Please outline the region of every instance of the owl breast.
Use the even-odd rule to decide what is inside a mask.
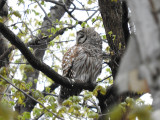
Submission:
[[[73,47],[64,55],[62,67],[63,69],[63,76],[65,76],[74,79],[76,83],[95,83],[96,81],[97,76],[101,73],[102,65],[102,50],[97,48],[92,45],[86,45],[80,46],[82,45],[78,45]]]

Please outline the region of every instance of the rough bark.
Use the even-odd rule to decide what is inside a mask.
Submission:
[[[7,25],[8,23],[7,18],[8,14],[8,10],[7,1],[5,0],[0,0],[0,15],[2,18],[2,22]],[[7,41],[0,32],[0,55],[2,55],[8,47]],[[0,61],[0,68],[7,65],[8,63],[8,58],[6,58]]]
[[[125,49],[126,45],[128,41],[129,35],[130,37],[128,26],[128,8],[126,2],[122,2],[118,1],[119,2],[113,2],[110,0],[99,0],[99,3],[101,15],[103,19],[103,22],[106,33],[107,38],[109,46],[110,46],[110,51],[112,52],[111,56],[111,60],[109,63],[109,68],[110,66],[112,73],[114,81],[116,76],[119,65],[119,63]],[[106,111],[106,110],[110,110],[108,109],[119,102],[124,100],[126,96],[126,94],[120,96],[117,94],[116,87],[114,84],[107,89],[107,92],[105,96],[100,94],[98,95],[99,103],[99,104],[101,108],[102,114],[107,112]],[[109,33],[111,30],[113,34],[111,36]],[[113,41],[113,35],[116,35],[116,37]],[[105,117],[101,117],[100,119],[105,119]],[[134,96],[132,95],[130,94],[130,96]],[[130,93],[126,93],[128,94]],[[121,99],[122,98],[124,99]]]
[[[2,22],[7,25],[8,23],[7,17],[8,15],[8,11],[7,0],[0,0],[0,15],[2,18]],[[0,56],[7,50],[8,46],[8,42],[4,36],[0,33]],[[9,60],[9,58],[7,57],[3,58],[5,59],[0,60],[0,68],[5,67],[3,66],[7,67]],[[3,94],[5,91],[7,87],[5,86],[0,85],[0,93],[2,93],[2,95],[0,95],[0,101],[2,99],[3,95]]]
[[[124,2],[122,7],[122,3],[120,1],[116,2],[112,2],[111,0],[99,0],[99,3],[101,15],[103,19],[103,22],[106,33],[106,38],[107,36],[108,43],[110,47],[111,55],[111,60],[109,64],[110,67],[112,72],[113,78],[115,78],[117,71],[118,65],[119,67],[119,62],[124,50],[125,50],[125,43],[127,42],[129,34],[128,25],[127,26],[128,20],[128,10],[125,6],[125,4]],[[110,31],[112,31],[112,35],[109,34]],[[113,35],[117,35],[116,36],[114,40]],[[119,47],[120,45],[121,47],[121,48]]]

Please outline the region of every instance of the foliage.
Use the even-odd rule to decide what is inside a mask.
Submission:
[[[136,101],[134,99],[127,97],[125,101],[119,104],[117,108],[117,106],[113,108],[113,109],[109,115],[106,117],[109,118],[112,120],[118,120],[123,119],[136,120],[134,119],[143,120],[151,120],[151,107],[150,105],[146,105],[142,102],[140,103],[136,103]]]
[[[8,88],[5,90],[2,101],[3,103],[7,104],[9,109],[0,104],[0,119],[10,120],[10,117],[15,117],[15,111],[14,107],[17,105],[21,105],[23,107],[27,106],[26,100],[29,97],[24,94],[25,93],[33,97],[31,99],[35,99],[37,103],[31,112],[26,111],[21,114],[17,115],[19,120],[42,118],[45,119],[54,119],[58,117],[69,119],[83,119],[98,118],[101,113],[101,111],[98,106],[98,102],[97,97],[99,92],[105,96],[107,87],[114,83],[112,77],[106,78],[113,73],[112,72],[108,65],[104,64],[102,73],[97,80],[98,85],[93,91],[89,91],[85,90],[78,96],[73,96],[64,101],[62,105],[58,105],[57,98],[59,87],[51,91],[49,85],[53,84],[53,80],[52,80],[47,77],[42,73],[40,73],[38,78],[30,80],[32,78],[31,73],[36,72],[36,70],[32,68],[32,66],[28,64],[23,55],[16,49],[10,54],[9,66],[0,68],[0,75],[6,78],[13,84],[20,89],[25,92],[18,90],[10,84],[9,88],[7,82],[3,79],[0,79],[0,86],[7,86]],[[18,0],[15,2],[9,1],[9,12],[8,16],[10,29],[25,43],[32,41],[41,36],[41,38],[51,38],[59,31],[67,27],[63,34],[58,35],[54,39],[50,41],[45,53],[43,60],[58,73],[62,74],[61,65],[62,57],[68,48],[75,44],[75,40],[76,32],[84,27],[95,27],[96,31],[100,31],[102,33],[101,36],[104,42],[104,51],[111,54],[110,48],[107,43],[106,37],[103,26],[102,18],[99,13],[98,8],[98,4],[96,0],[89,0],[85,1],[74,2],[71,7],[74,12],[70,12],[75,16],[77,20],[74,19],[71,15],[65,14],[61,20],[55,19],[51,26],[47,28],[41,28],[44,22],[43,18],[47,19],[47,17],[52,20],[51,14],[49,8],[56,4],[44,2],[45,0],[40,1],[39,5],[36,0],[30,0],[26,1],[22,0]],[[149,119],[149,114],[150,107],[146,106],[140,107],[135,101],[128,98],[125,102],[116,107],[109,116],[112,120],[118,119],[122,117],[124,113],[127,113],[127,118],[131,119],[135,119],[137,117],[145,120]],[[108,34],[115,40],[116,36],[111,30]],[[37,46],[31,45],[33,46],[29,46],[30,51],[34,54],[33,48]],[[74,4],[77,9],[73,9]],[[121,44],[119,44],[119,49],[121,49]],[[44,8],[45,12],[41,9],[41,7]],[[46,12],[48,16],[44,16],[45,13]],[[0,22],[2,22],[2,18],[0,18]],[[38,84],[36,89],[35,84]],[[68,28],[72,26],[72,29]],[[94,11],[96,13],[93,15]]]

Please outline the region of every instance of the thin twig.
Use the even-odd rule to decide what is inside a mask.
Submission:
[[[92,18],[99,10],[98,8],[92,15],[85,20],[85,22],[86,22]]]
[[[38,1],[39,0],[35,0],[44,13],[45,15],[45,16],[52,26],[52,22],[49,18],[46,12]]]
[[[82,8],[74,8],[76,9],[72,8],[68,8],[71,9],[83,11],[95,11],[97,10],[86,8],[88,9]]]
[[[111,75],[105,78],[100,81],[96,82],[98,83],[102,82],[107,79],[113,76]]]
[[[71,29],[75,27],[76,27],[76,25],[72,25],[74,26],[71,26],[63,28],[62,29],[58,31],[53,35],[49,38],[47,36],[42,38],[42,39],[40,40],[45,39],[47,40],[43,42],[46,44],[46,41],[49,42],[53,40],[53,39],[59,35],[62,35],[66,29]],[[6,50],[0,57],[0,60],[2,60],[11,53],[12,50],[17,49],[13,46],[12,46]],[[30,47],[35,45],[39,45],[43,44],[38,42],[40,41],[39,38],[37,38],[25,44],[26,46]]]
[[[20,91],[28,97],[38,103],[45,109],[49,112],[53,114],[53,115],[59,119],[63,120],[65,119],[63,119],[55,114],[55,113],[52,112],[48,109],[41,103],[31,96],[29,95],[24,91],[20,89],[11,82],[5,78],[1,75],[0,76],[1,78],[11,85],[15,88]]]
[[[58,2],[54,0],[45,0],[46,2],[50,2],[60,6],[64,8],[64,9],[70,16],[71,17],[75,20],[78,21],[72,14],[72,10],[71,12],[69,11],[68,10],[65,4],[63,3]]]

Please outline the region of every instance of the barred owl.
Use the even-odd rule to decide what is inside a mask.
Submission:
[[[85,28],[77,32],[76,45],[70,48],[65,54],[63,58],[62,67],[63,72],[63,76],[67,77],[74,80],[77,83],[85,83],[92,84],[96,83],[96,79],[99,74],[101,73],[102,65],[102,40],[100,36],[94,29],[95,28]],[[61,104],[63,101],[71,96],[81,94],[79,93],[83,90],[81,89],[70,89],[63,86],[61,86],[60,91],[59,97],[58,98],[58,102]]]

